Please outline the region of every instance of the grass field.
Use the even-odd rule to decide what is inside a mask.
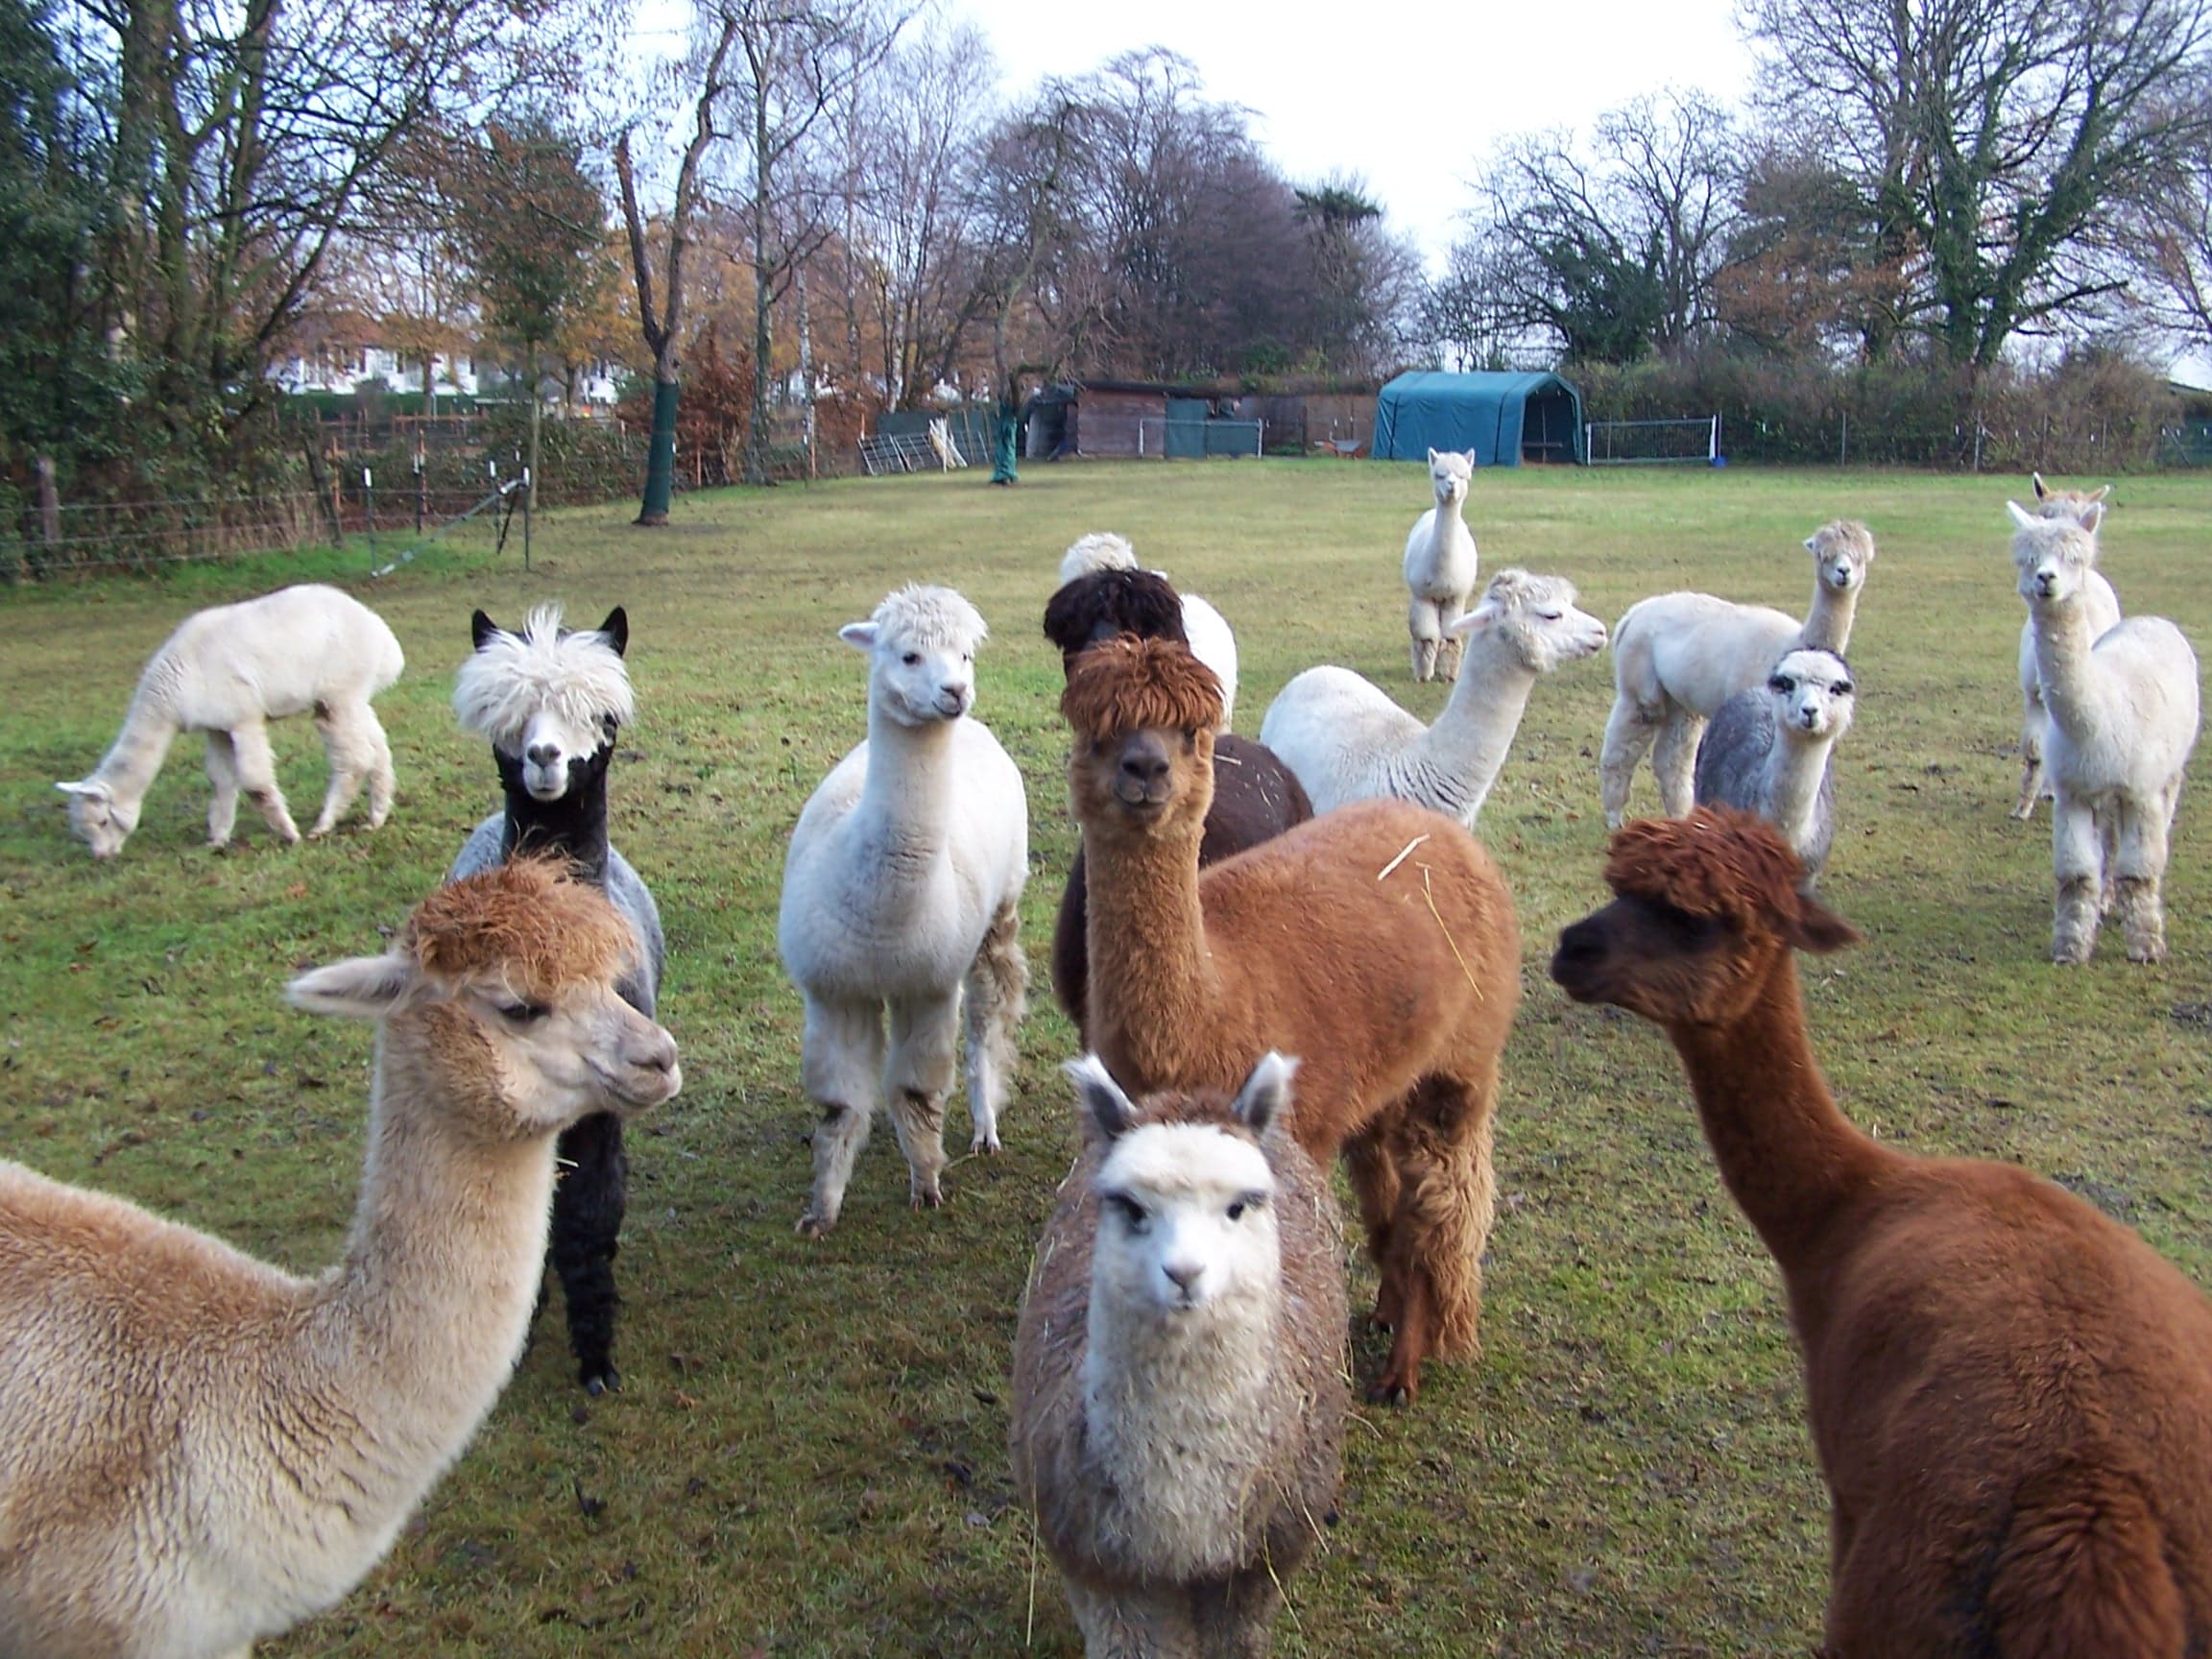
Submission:
[[[573,1385],[556,1307],[479,1440],[359,1593],[269,1651],[285,1655],[878,1655],[1075,1650],[1056,1576],[1036,1552],[1007,1475],[1005,1377],[1028,1252],[1076,1140],[1058,1063],[1072,1041],[1044,984],[1045,942],[1070,854],[1056,661],[1037,631],[1060,549],[1083,530],[1116,527],[1238,626],[1244,732],[1299,667],[1345,662],[1430,717],[1444,690],[1408,682],[1398,554],[1427,490],[1414,466],[1223,463],[1034,468],[1009,492],[971,474],[691,497],[665,531],[633,531],[621,506],[542,519],[535,574],[472,544],[357,589],[393,623],[411,667],[380,703],[401,773],[392,823],[314,845],[206,852],[198,743],[179,744],[123,856],[97,866],[68,838],[55,781],[88,772],[114,733],[138,666],[184,611],[285,580],[276,566],[0,597],[0,1153],[134,1198],[301,1270],[333,1258],[354,1198],[369,1034],[284,1011],[279,990],[297,966],[376,950],[497,797],[489,757],[455,731],[446,701],[474,605],[508,622],[550,597],[585,624],[626,603],[641,714],[614,771],[615,840],[654,885],[670,935],[662,1017],[684,1045],[685,1094],[634,1131],[619,1397],[588,1405]],[[1665,1039],[1632,1019],[1568,1005],[1544,974],[1556,930],[1602,900],[1596,756],[1611,687],[1606,658],[1542,683],[1480,828],[1515,887],[1526,945],[1526,998],[1506,1064],[1482,1359],[1431,1368],[1415,1409],[1359,1413],[1329,1550],[1293,1587],[1278,1650],[1291,1655],[1791,1654],[1811,1648],[1825,1590],[1825,1516],[1774,1272],[1719,1186]],[[1869,943],[1805,966],[1816,1046],[1849,1113],[1902,1146],[2008,1159],[2057,1177],[2131,1224],[2201,1282],[2212,1280],[2212,902],[2203,781],[2184,794],[2167,883],[2172,961],[2133,968],[2111,934],[2087,971],[2051,968],[2049,819],[2014,824],[2017,628],[2003,499],[2026,481],[1737,470],[1481,472],[1467,509],[1486,565],[1565,573],[1608,621],[1644,593],[1688,585],[1799,610],[1811,588],[1801,539],[1831,516],[1866,518],[1881,546],[1853,642],[1859,722],[1838,754],[1839,833],[1824,891]],[[979,661],[979,708],[1028,778],[1033,835],[1025,935],[1038,983],[1002,1158],[956,1165],[943,1212],[913,1214],[893,1137],[879,1125],[830,1239],[793,1236],[809,1176],[797,999],[775,958],[774,919],[783,843],[811,786],[863,731],[864,664],[833,633],[910,578],[961,588],[998,631]],[[2162,613],[2212,647],[2212,477],[2121,480],[2104,560],[2129,611]],[[276,738],[295,812],[321,799],[321,751],[298,723]]]

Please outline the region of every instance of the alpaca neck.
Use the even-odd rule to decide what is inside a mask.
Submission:
[[[134,806],[142,801],[180,728],[167,699],[142,683],[133,697],[116,738],[88,781],[105,784],[117,805]]]
[[[934,721],[917,728],[902,724],[871,704],[867,769],[861,796],[846,825],[854,858],[849,868],[868,871],[868,880],[899,886],[902,879],[928,879],[944,865],[954,803],[953,748],[957,721]]]
[[[1798,737],[1784,729],[1777,730],[1767,759],[1767,793],[1769,804],[1769,818],[1792,848],[1802,848],[1809,840],[1821,785],[1836,734]]]
[[[1095,1287],[1090,1308],[1083,1382],[1086,1434],[1098,1477],[1112,1492],[1125,1533],[1121,1541],[1156,1564],[1172,1563],[1184,1572],[1216,1570],[1241,1555],[1254,1487],[1290,1406],[1274,1368],[1281,1310],[1279,1286],[1264,1286],[1247,1299],[1165,1319],[1154,1308],[1127,1307]]]
[[[1856,583],[1848,589],[1839,593],[1825,579],[1816,574],[1813,603],[1801,630],[1800,639],[1803,648],[1827,650],[1839,656],[1844,655],[1852,629],[1856,607],[1863,583]]]
[[[2031,606],[2036,665],[2044,701],[2053,720],[2072,737],[2081,738],[2105,724],[2101,682],[2093,659],[2093,629],[2083,594],[2079,593],[2062,603],[2047,602]]]
[[[1087,822],[1083,826],[1088,904],[1086,933],[1091,1008],[1087,1026],[1095,1040],[1112,1044],[1123,1063],[1161,1083],[1181,1073],[1180,1057],[1221,1001],[1221,990],[1199,897],[1198,855],[1203,823],[1194,817],[1186,831],[1148,835]]]
[[[1430,767],[1459,783],[1465,816],[1471,819],[1482,805],[1503,766],[1537,677],[1513,647],[1491,629],[1472,639],[1446,708],[1416,746]]]
[[[493,749],[504,791],[501,854],[503,859],[521,854],[554,854],[568,859],[584,879],[604,886],[609,849],[607,779],[612,756],[612,746],[598,752],[558,799],[547,802],[533,797],[523,783],[521,762]]]
[[[1703,1129],[1725,1185],[1790,1281],[1793,1299],[1802,1290],[1797,1277],[1818,1265],[1818,1252],[1829,1222],[1875,1175],[1897,1159],[1847,1121],[1835,1104],[1807,1041],[1800,990],[1791,954],[1785,949],[1751,1008],[1731,1025],[1679,1023],[1668,1027],[1692,1085]]]
[[[323,1484],[343,1489],[346,1513],[366,1532],[411,1505],[489,1409],[519,1355],[542,1269],[554,1176],[552,1137],[493,1142],[465,1140],[455,1129],[457,1091],[496,1086],[496,1063],[457,1010],[436,1005],[392,1018],[380,1033],[362,1189],[344,1261],[316,1286],[312,1315],[298,1327],[289,1394],[342,1407],[356,1432],[332,1430],[316,1449]]]

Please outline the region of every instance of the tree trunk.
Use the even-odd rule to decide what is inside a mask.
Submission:
[[[534,514],[537,508],[541,460],[541,404],[538,348],[533,344],[528,349],[528,383],[529,404],[527,503],[527,511]]]
[[[635,522],[638,526],[659,526],[667,523],[673,494],[680,384],[672,362],[664,370],[657,362],[651,429],[648,440],[648,467],[640,513]]]

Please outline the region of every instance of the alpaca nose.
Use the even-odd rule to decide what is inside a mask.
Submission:
[[[1163,1263],[1163,1271],[1182,1293],[1185,1300],[1190,1300],[1205,1273],[1204,1263],[1193,1261],[1170,1261]]]
[[[1149,790],[1150,786],[1164,780],[1170,767],[1166,754],[1150,747],[1126,752],[1118,764],[1124,777]]]
[[[562,752],[558,744],[551,742],[541,742],[527,746],[524,757],[529,763],[541,769],[551,768],[560,760]]]
[[[2049,597],[2056,593],[2056,572],[2040,569],[2035,576],[2036,589],[2041,596]]]

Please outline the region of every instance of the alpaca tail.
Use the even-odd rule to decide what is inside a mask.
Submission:
[[[1481,1261],[1494,1217],[1496,1190],[1492,1163],[1494,1080],[1477,1083],[1434,1075],[1416,1087],[1399,1141],[1402,1189],[1394,1234],[1394,1247],[1407,1255],[1429,1281],[1434,1323],[1432,1346],[1441,1357],[1468,1356],[1477,1352],[1481,1296]]]
[[[1024,1014],[1029,974],[1019,937],[1019,918],[1015,902],[1008,899],[996,913],[966,976],[964,1001],[969,1097],[974,1132],[972,1150],[997,1152],[999,1147],[996,1118],[1017,1061],[1015,1032]]]
[[[2162,1530],[2136,1479],[2106,1463],[2078,1458],[2030,1477],[2016,1495],[2012,1524],[1999,1550],[1988,1594],[1988,1620],[1994,1637],[1993,1651],[2008,1659],[2069,1659],[2075,1655],[2126,1654],[2134,1659],[2181,1659],[2187,1641],[2185,1609],[2163,1547]]]

